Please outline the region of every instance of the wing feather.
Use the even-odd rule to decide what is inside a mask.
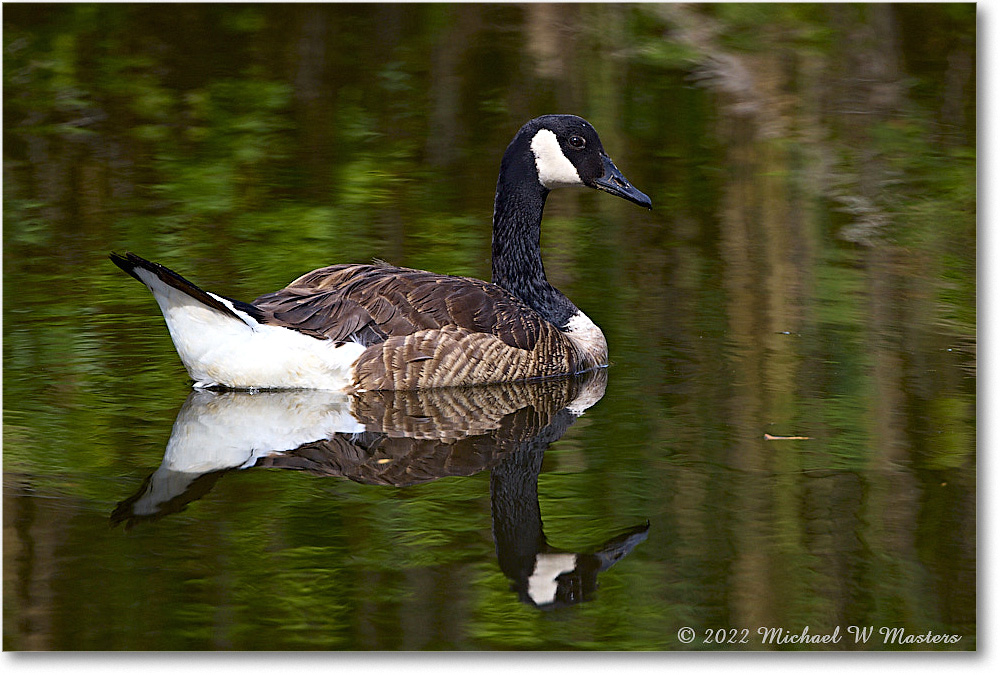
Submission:
[[[295,280],[285,288],[259,297],[252,304],[264,314],[264,322],[291,328],[318,337],[339,341],[355,340],[368,345],[381,342],[390,337],[411,335],[416,332],[454,326],[472,333],[487,333],[511,347],[528,350],[535,348],[546,322],[521,300],[499,287],[477,279],[436,274],[412,269],[395,267],[382,263],[373,265],[339,265],[318,269]]]
[[[373,390],[405,390],[533,379],[576,372],[602,364],[589,361],[562,332],[518,298],[498,286],[479,280],[382,265],[340,265],[314,270],[291,283],[287,288],[257,298],[252,305],[263,315],[265,323],[273,323],[325,339],[356,342],[368,346],[355,363],[355,383],[359,388]]]

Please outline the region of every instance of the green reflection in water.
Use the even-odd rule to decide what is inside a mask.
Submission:
[[[14,6],[4,11],[4,648],[9,649],[737,649],[740,645],[679,644],[676,630],[774,626],[819,632],[854,624],[962,634],[957,650],[975,648],[975,11],[971,5],[817,6],[394,6]],[[499,158],[513,131],[532,115],[571,111],[592,120],[619,167],[654,200],[650,215],[590,193],[552,194],[542,238],[549,277],[606,330],[613,360],[606,397],[546,451],[538,491],[548,539],[570,551],[593,545],[608,531],[649,517],[649,540],[603,576],[597,600],[547,614],[520,603],[498,566],[491,534],[488,474],[393,489],[263,469],[228,474],[183,512],[127,532],[108,528],[107,515],[157,467],[189,385],[152,299],[105,260],[108,250],[130,249],[175,268],[206,288],[247,301],[325,263],[381,258],[403,265],[488,278],[493,187]],[[810,437],[809,441],[765,441],[763,435]]]

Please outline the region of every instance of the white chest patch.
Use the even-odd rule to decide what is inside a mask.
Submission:
[[[560,146],[555,133],[547,129],[541,129],[534,136],[531,143],[531,148],[534,155],[539,180],[543,186],[549,189],[571,186],[582,186],[583,183],[574,165],[567,159]]]
[[[564,334],[588,357],[593,361],[593,366],[602,366],[607,365],[607,359],[608,351],[606,339],[600,328],[582,311],[578,311],[567,323],[564,329]]]
[[[569,412],[576,416],[580,416],[602,399],[605,393],[607,384],[607,370],[597,370],[588,379],[584,387],[578,392],[576,396],[566,407]]]

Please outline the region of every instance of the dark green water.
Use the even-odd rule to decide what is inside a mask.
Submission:
[[[448,6],[9,6],[4,7],[3,452],[3,645],[6,650],[399,649],[421,650],[976,649],[975,6]],[[593,191],[555,191],[548,200],[542,238],[548,277],[604,329],[612,353],[603,394],[578,420],[564,410],[583,384],[569,382],[453,398],[284,401],[270,395],[196,399],[151,296],[106,260],[109,250],[130,250],[168,265],[207,289],[247,301],[323,264],[381,258],[397,264],[488,278],[492,201],[499,158],[517,127],[533,116],[554,111],[578,113],[592,121],[619,168],[655,203],[652,213]],[[554,567],[575,555],[584,569],[559,608],[535,607],[522,568],[540,554]],[[840,634],[839,643],[765,642],[760,627],[802,634]],[[342,416],[323,436],[278,432],[284,424],[313,431],[315,410]],[[887,644],[882,629],[956,638],[953,642]],[[875,629],[868,641],[855,642],[851,626]],[[216,435],[200,447],[194,429]]]

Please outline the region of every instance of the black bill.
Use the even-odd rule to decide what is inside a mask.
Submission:
[[[605,155],[602,158],[605,173],[599,178],[595,179],[592,187],[610,193],[644,207],[651,209],[651,200],[648,196],[631,185],[609,157]]]

